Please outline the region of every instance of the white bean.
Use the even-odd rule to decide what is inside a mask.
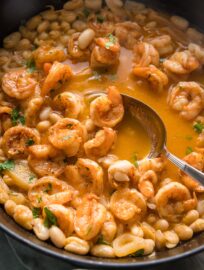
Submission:
[[[86,29],[87,25],[86,23],[80,20],[76,20],[76,21],[72,23],[72,26],[76,31],[80,32]]]
[[[61,248],[65,246],[65,242],[66,238],[63,232],[56,226],[52,226],[49,231],[50,237],[50,238],[52,242],[56,247]]]
[[[64,9],[69,10],[74,10],[82,7],[83,5],[83,0],[72,0],[67,2],[66,2],[63,7]]]
[[[32,211],[27,207],[23,205],[18,205],[15,207],[14,216],[14,220],[23,227],[29,230],[31,230],[32,229],[33,217]]]
[[[47,120],[48,119],[50,114],[52,110],[51,107],[44,107],[41,111],[39,115],[40,120]]]
[[[42,121],[38,123],[37,126],[38,127],[36,127],[39,132],[43,132],[48,129],[51,125],[50,121]]]
[[[15,211],[16,205],[16,203],[15,202],[11,200],[7,200],[4,205],[4,206],[6,212],[9,216],[13,216]]]
[[[102,4],[102,0],[93,0],[95,1],[91,0],[85,0],[85,7],[92,10],[97,11],[99,11],[101,8]]]
[[[174,228],[174,230],[177,234],[181,241],[182,239],[183,241],[191,239],[193,235],[193,230],[189,227],[187,225],[181,224],[176,224]]]
[[[49,238],[49,229],[45,227],[42,219],[38,218],[34,219],[33,223],[34,227],[33,225],[33,230],[36,235],[40,240],[45,241]]]
[[[191,224],[190,227],[193,231],[194,233],[198,233],[199,232],[204,231],[204,219],[199,219],[201,218],[198,219]]]
[[[47,31],[50,25],[49,21],[45,20],[41,22],[37,28],[38,33],[41,33]]]
[[[37,15],[33,17],[27,21],[26,26],[29,30],[35,30],[39,24],[40,24],[42,20],[41,16]]]
[[[154,241],[151,239],[145,239],[145,240],[144,255],[148,255],[152,253],[154,251],[155,245],[155,241]]]
[[[4,38],[3,43],[3,44],[6,49],[10,49],[15,48],[18,44],[20,40],[21,36],[22,35],[18,32],[13,32],[15,33],[12,33]]]
[[[203,34],[198,31],[194,28],[188,28],[186,32],[188,36],[191,40],[191,41],[200,42],[203,40]]]
[[[115,253],[113,248],[111,246],[105,245],[99,244],[101,245],[94,245],[91,250],[90,253],[94,256],[98,257],[113,258],[115,257]]]
[[[41,17],[42,15],[43,19],[47,20],[52,21],[56,20],[58,16],[55,10],[46,10],[48,11],[41,12]]]
[[[71,236],[73,237],[68,237],[65,242],[65,250],[67,250],[67,251],[82,255],[84,255],[88,253],[90,248],[88,242],[84,240],[77,237]]]
[[[28,39],[23,38],[23,39],[20,40],[17,47],[17,50],[25,50],[23,51],[30,49],[32,45],[31,44],[30,40]]]
[[[177,234],[175,233],[177,232],[171,231],[167,231],[163,233],[164,236],[166,240],[166,244],[165,242],[166,247],[170,249],[176,247],[179,242],[179,238]]]
[[[94,38],[95,37],[95,33],[92,29],[88,28],[89,29],[84,30],[80,35],[78,39],[78,44],[79,48],[83,50],[87,48],[90,44]]]
[[[76,14],[74,12],[70,11],[63,10],[61,13],[60,18],[60,20],[65,21],[69,23],[71,23],[75,21],[76,19]]]
[[[175,26],[177,26],[178,29],[182,30],[186,30],[188,28],[189,24],[189,23],[185,18],[178,16],[172,16],[170,19]]]

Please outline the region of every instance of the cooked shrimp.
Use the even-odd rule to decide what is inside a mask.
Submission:
[[[158,92],[162,92],[165,87],[168,83],[168,78],[165,73],[160,70],[153,65],[151,65],[147,67],[137,67],[137,66],[133,68],[133,74],[137,76],[138,77],[146,79],[151,85],[154,90]]]
[[[83,239],[88,240],[93,239],[100,231],[106,219],[106,209],[102,204],[98,203],[98,200],[96,196],[91,194],[88,194],[87,196],[83,198],[81,205],[77,208],[74,224],[75,231],[77,235]]]
[[[10,115],[12,111],[12,108],[7,106],[0,106],[0,115],[5,114],[9,114]]]
[[[194,82],[179,82],[178,84],[170,89],[167,100],[168,103],[171,108],[179,112],[180,112],[181,117],[182,117],[188,120],[192,120],[203,110],[204,102],[204,90],[198,83]]]
[[[88,48],[84,50],[79,49],[78,40],[81,34],[81,33],[78,32],[73,34],[69,37],[67,49],[69,57],[73,59],[74,60],[80,61],[84,61],[88,60],[88,59],[90,55],[90,50]]]
[[[97,98],[95,100],[91,102],[90,107],[90,116],[96,126],[103,127],[113,127],[119,123],[122,119],[124,115],[124,109],[122,101],[122,98],[118,90],[115,86],[109,86],[107,90],[107,95],[104,95]]]
[[[53,146],[58,149],[63,150],[66,154],[68,156],[74,156],[80,151],[83,144],[86,139],[86,130],[84,126],[77,120],[70,118],[62,118],[64,119],[58,121],[56,124],[49,128],[49,134],[48,139]]]
[[[138,39],[141,35],[141,28],[136,22],[126,21],[127,22],[118,23],[116,24],[115,29],[115,34],[119,41],[120,45],[125,47],[128,49],[133,49],[134,46],[138,40]]]
[[[20,126],[16,126],[10,128],[4,133],[2,141],[2,146],[4,151],[9,158],[23,158],[27,156],[28,156],[28,152],[29,142],[32,142],[32,144],[38,144],[40,141],[40,137],[37,131],[33,129],[26,127]]]
[[[135,189],[122,188],[114,192],[110,200],[110,209],[113,214],[120,220],[126,222],[134,219],[134,221],[140,220],[145,214],[147,209],[146,204],[146,202],[142,194]]]
[[[118,64],[119,60],[120,46],[118,42],[117,38],[112,35],[107,36],[109,37],[99,38],[95,39],[96,45],[92,51],[91,55],[90,64],[91,68],[96,68],[107,67],[112,66]]]
[[[101,165],[103,168],[108,169],[110,166],[112,164],[118,160],[119,159],[116,155],[110,154],[107,155],[98,159],[98,161]]]
[[[141,193],[147,198],[152,198],[154,195],[154,191],[155,193],[154,187],[157,183],[158,179],[157,174],[152,170],[148,170],[141,176],[139,180],[138,187]]]
[[[94,158],[98,158],[106,155],[110,150],[113,146],[115,141],[116,141],[116,133],[113,129],[105,127],[101,130],[100,130],[96,133],[94,138],[86,142],[84,145],[85,152],[87,156],[94,159]]]
[[[44,101],[42,97],[38,97],[31,99],[29,102],[25,112],[26,125],[30,127],[36,127],[37,121],[38,113]]]
[[[40,159],[37,157],[33,157],[31,154],[28,158],[28,161],[29,165],[32,169],[39,177],[48,176],[48,175],[56,177],[60,176],[64,171],[65,169],[65,163],[62,161],[64,160],[59,161],[52,159],[49,158],[49,160],[44,159]]]
[[[52,63],[55,61],[61,62],[65,60],[66,59],[66,55],[64,52],[63,48],[56,47],[52,47],[52,46],[46,44],[41,46],[35,50],[33,52],[33,57],[35,61],[36,66],[40,68],[42,68],[44,63]]]
[[[184,162],[185,161],[192,166],[201,171],[204,169],[204,156],[200,153],[192,152],[184,158]],[[204,192],[204,187],[198,182],[194,180],[189,176],[185,174],[182,171],[180,172],[181,176],[181,180],[182,182],[187,188],[196,192]]]
[[[106,214],[106,219],[102,227],[101,231],[101,235],[102,235],[104,240],[108,242],[112,242],[116,234],[117,230],[117,225],[113,216],[108,210]]]
[[[204,48],[194,43],[190,43],[188,46],[189,51],[195,56],[202,66],[204,63]]]
[[[149,39],[147,39],[147,42],[151,43],[157,50],[158,51],[160,56],[162,57],[168,55],[172,53],[174,49],[172,39],[170,35],[163,35]]]
[[[73,187],[69,186],[67,183],[56,178],[51,176],[46,176],[39,179],[33,184],[30,187],[28,193],[28,198],[33,206],[38,207],[44,207],[45,205],[54,204],[64,204],[71,201],[76,192]]]
[[[96,37],[100,37],[107,36],[111,33],[111,35],[114,31],[115,26],[113,22],[109,21],[104,21],[103,23],[99,23],[92,21],[88,22],[88,24],[89,28],[93,29],[95,33]],[[96,18],[97,20],[97,17]]]
[[[150,170],[152,170],[159,173],[160,171],[161,173],[164,168],[166,164],[166,159],[163,157],[157,157],[159,158],[148,159],[150,158],[145,158],[139,162],[139,170],[142,174],[147,171]]]
[[[58,153],[59,155],[59,150],[58,150],[51,145],[49,144],[39,144],[37,145],[38,144],[30,146],[28,150],[31,155],[36,158],[41,159],[46,159],[55,157]]]
[[[44,97],[50,90],[55,89],[57,85],[59,82],[63,82],[67,80],[72,76],[72,72],[70,67],[67,65],[55,61],[52,66],[44,82],[43,83],[41,92]]]
[[[135,184],[137,181],[139,177],[138,172],[136,168],[133,164],[126,160],[119,160],[110,165],[110,166],[108,169],[108,178],[110,185],[114,188],[118,188],[122,185],[129,185],[130,183]]]
[[[68,165],[65,172],[68,180],[68,182],[75,182],[76,185],[78,189],[79,189],[83,192],[92,192],[98,195],[101,195],[103,191],[103,171],[101,167],[96,162],[89,159],[85,159],[79,158],[76,163],[76,165],[74,169],[73,166]]]
[[[139,42],[141,43],[136,44],[133,49],[134,56],[134,60],[135,66],[142,67],[146,67],[150,65],[151,64],[155,66],[158,66],[159,64],[159,55],[158,51],[154,48],[154,46],[148,43],[144,42]]]
[[[70,235],[74,230],[74,217],[75,213],[74,209],[70,207],[66,207],[62,205],[58,204],[50,204],[44,207],[48,208],[56,218],[57,222],[57,224],[59,227],[64,233],[66,237]],[[45,213],[43,210],[43,215],[45,218]]]
[[[33,95],[37,82],[31,73],[30,73],[25,69],[17,69],[19,70],[11,71],[5,73],[2,79],[2,88],[5,93],[9,96],[20,100],[25,99]]]
[[[184,213],[196,207],[197,202],[195,198],[191,198],[191,196],[189,190],[185,186],[177,182],[172,182],[170,183],[165,185],[159,189],[155,197],[156,207],[157,205],[157,210],[160,216],[161,217],[166,219],[169,221],[174,222],[178,222]]]
[[[173,73],[182,75],[191,73],[193,71],[199,68],[200,67],[200,63],[198,61],[192,54],[192,53],[187,50],[185,51],[179,52],[175,52],[169,59],[165,60],[163,64],[166,70]]]
[[[75,93],[69,92],[63,92],[55,97],[53,101],[54,101],[54,105],[55,105],[57,109],[64,112],[65,117],[76,118],[77,118],[84,108],[84,103],[82,97]]]

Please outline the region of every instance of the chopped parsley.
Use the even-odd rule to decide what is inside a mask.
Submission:
[[[6,160],[8,161],[4,161],[3,163],[0,163],[0,171],[5,170],[12,170],[13,169],[15,165],[14,161],[10,160]]]
[[[193,152],[193,151],[192,147],[188,146],[186,149],[186,155],[187,155]]]
[[[108,242],[104,240],[103,235],[100,235],[97,241],[97,244],[110,245],[110,243],[108,243]]]
[[[52,190],[52,184],[50,183],[48,183],[48,185],[46,189],[43,191],[47,193]]]
[[[11,119],[12,123],[14,126],[18,124],[26,125],[25,124],[25,118],[18,108],[14,108],[11,113]]]
[[[144,255],[144,249],[140,249],[138,250],[134,253],[129,256],[133,257],[140,257]]]
[[[83,13],[86,18],[90,15],[90,11],[88,9],[84,8]]]
[[[29,138],[26,142],[26,145],[29,146],[33,145],[35,143],[33,139]]]
[[[33,218],[35,219],[39,217],[41,212],[41,208],[34,207],[32,210]]]
[[[46,217],[44,223],[45,227],[49,228],[53,225],[56,225],[57,227],[57,219],[55,215],[46,207],[45,206],[44,211],[46,215]]]
[[[193,125],[194,130],[198,133],[200,134],[204,129],[204,124],[200,122],[195,122],[197,123]]]
[[[116,37],[114,35],[110,34],[108,36],[109,41],[105,43],[105,45],[106,49],[110,49],[110,47],[114,45],[116,42]]]
[[[98,23],[103,23],[105,19],[102,15],[97,15],[97,17],[96,18]]]
[[[29,59],[26,63],[26,67],[30,73],[33,73],[36,69],[36,67],[34,59]]]
[[[33,175],[30,176],[28,181],[30,182],[28,183],[32,183],[33,181],[36,177]]]
[[[133,153],[132,160],[134,161],[132,162],[135,167],[137,168],[139,166],[138,163],[138,157],[136,153]]]

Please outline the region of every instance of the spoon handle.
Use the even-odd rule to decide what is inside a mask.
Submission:
[[[204,185],[204,173],[203,173],[195,168],[191,166],[182,160],[172,154],[166,149],[165,153],[167,158],[174,164],[178,167],[184,172],[188,175],[190,176],[199,182],[203,185]]]

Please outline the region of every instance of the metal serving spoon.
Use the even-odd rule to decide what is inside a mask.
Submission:
[[[185,173],[199,182],[204,185],[204,173],[191,166],[185,162],[169,152],[166,146],[166,137],[167,139],[166,129],[162,120],[156,112],[150,107],[144,103],[134,98],[124,94],[121,95],[123,99],[123,103],[125,108],[125,113],[128,114],[128,113],[140,123],[143,127],[151,140],[151,148],[147,158],[153,158],[157,157],[161,154],[164,154],[168,159]],[[84,94],[90,101],[101,95],[105,94],[104,92],[100,92],[91,91]]]
[[[204,173],[191,166],[185,162],[169,152],[166,146],[166,137],[167,139],[166,129],[163,122],[157,113],[151,108],[144,103],[132,97],[122,94],[124,107],[125,107],[125,111],[130,113],[132,117],[136,119],[143,127],[147,133],[151,140],[151,147],[150,152],[148,156],[149,158],[153,158],[157,157],[161,154],[164,154],[168,159],[185,173],[199,182],[204,185]]]

